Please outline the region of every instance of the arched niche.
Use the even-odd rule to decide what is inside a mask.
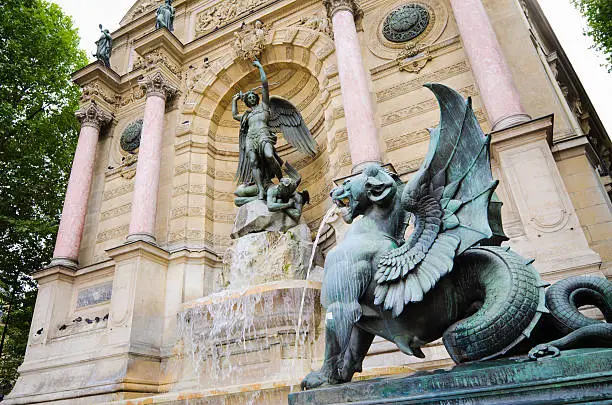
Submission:
[[[273,32],[270,36],[270,42],[260,58],[271,84],[271,94],[290,100],[300,110],[318,145],[318,155],[312,159],[289,147],[281,135],[277,144],[277,149],[281,157],[295,166],[303,176],[303,185],[311,194],[312,204],[305,209],[304,219],[314,229],[330,204],[327,200],[331,185],[327,127],[325,121],[326,111],[331,103],[329,89],[331,81],[337,80],[333,42],[327,35],[307,29],[290,28]],[[192,124],[207,140],[215,151],[209,162],[209,171],[216,173],[212,186],[215,195],[229,195],[236,187],[233,178],[238,162],[238,145],[239,123],[232,118],[231,109],[232,96],[241,90],[245,91],[260,86],[258,71],[247,61],[229,55],[219,60],[215,60],[194,86],[193,94],[187,96],[186,104],[189,108]],[[213,208],[221,218],[235,211],[229,197],[215,201]],[[225,220],[225,223],[215,223],[215,235],[228,235],[232,224]],[[240,111],[247,109],[243,103],[239,102]]]

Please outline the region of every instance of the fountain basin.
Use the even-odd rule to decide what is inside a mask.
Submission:
[[[264,383],[288,387],[287,381],[297,381],[310,371],[315,354],[316,341],[323,335],[321,329],[322,311],[319,303],[321,283],[308,280],[284,280],[233,290],[226,290],[185,304],[183,309],[178,315],[178,334],[181,369],[181,376],[172,391],[201,390],[224,390],[228,387],[246,387],[253,384],[262,384],[262,376],[266,376]]]

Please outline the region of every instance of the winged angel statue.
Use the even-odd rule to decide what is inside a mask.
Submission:
[[[572,290],[589,291],[595,296],[608,298],[590,303],[596,305],[607,300],[608,306],[601,311],[612,315],[612,284],[604,279],[583,277],[550,287],[548,293],[532,263],[505,247],[497,246],[501,238],[492,236],[497,223],[501,223],[498,210],[490,209],[490,202],[498,182],[493,179],[489,159],[490,136],[484,135],[472,110],[471,100],[466,101],[456,92],[440,84],[428,84],[440,103],[441,121],[438,127],[430,131],[430,147],[421,168],[407,184],[378,165],[373,165],[332,191],[332,199],[341,210],[343,218],[348,223],[361,216],[348,230],[343,240],[327,255],[321,300],[325,310],[326,347],[323,368],[309,374],[302,383],[304,389],[350,381],[361,366],[375,335],[395,343],[404,354],[425,357],[421,347],[441,337],[453,361],[457,363],[494,358],[519,349],[521,345],[534,346],[533,336],[560,339],[534,347],[531,357],[559,354],[558,350],[582,344],[612,345],[612,325],[583,317],[569,298]],[[542,326],[550,317],[563,324],[563,330]],[[414,226],[409,239],[403,239],[410,223]],[[537,329],[547,331],[544,335],[532,332]]]
[[[305,123],[300,113],[292,103],[279,97],[270,97],[268,79],[261,63],[256,59],[253,65],[259,69],[262,84],[261,89],[262,95],[261,100],[255,89],[244,93],[240,92],[233,97],[232,110],[234,119],[240,122],[239,149],[239,163],[236,177],[239,183],[243,185],[236,194],[240,197],[248,198],[252,195],[261,200],[265,200],[267,190],[273,183],[274,177],[280,181],[283,177],[282,168],[284,163],[276,151],[277,133],[282,132],[287,142],[300,152],[315,157],[317,145]],[[243,114],[238,114],[238,102],[240,98],[249,109]]]

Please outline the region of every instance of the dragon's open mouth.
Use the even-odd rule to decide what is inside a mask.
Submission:
[[[342,208],[348,207],[350,204],[350,198],[347,196],[340,198],[334,198],[333,201],[336,205],[337,207]]]
[[[347,223],[351,223],[353,218],[352,212],[353,208],[352,206],[353,204],[349,191],[343,188],[338,188],[331,192],[332,202],[338,207],[343,218]]]

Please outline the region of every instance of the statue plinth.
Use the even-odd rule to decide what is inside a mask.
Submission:
[[[239,209],[231,236],[234,240],[252,233],[267,231],[278,232],[285,232],[292,228],[297,226],[299,223],[292,218],[283,211],[271,212],[268,208],[265,201],[261,200],[255,200],[244,205]]]
[[[337,405],[355,403],[362,405],[387,404],[443,404],[448,405],[471,404],[513,404],[608,403],[612,390],[612,349],[582,349],[562,353],[559,357],[542,359],[538,361],[529,361],[525,356],[521,357],[457,366],[450,370],[440,370],[432,372],[421,372],[404,378],[388,378],[350,383],[291,394],[289,398],[289,405],[321,404],[333,404]]]

